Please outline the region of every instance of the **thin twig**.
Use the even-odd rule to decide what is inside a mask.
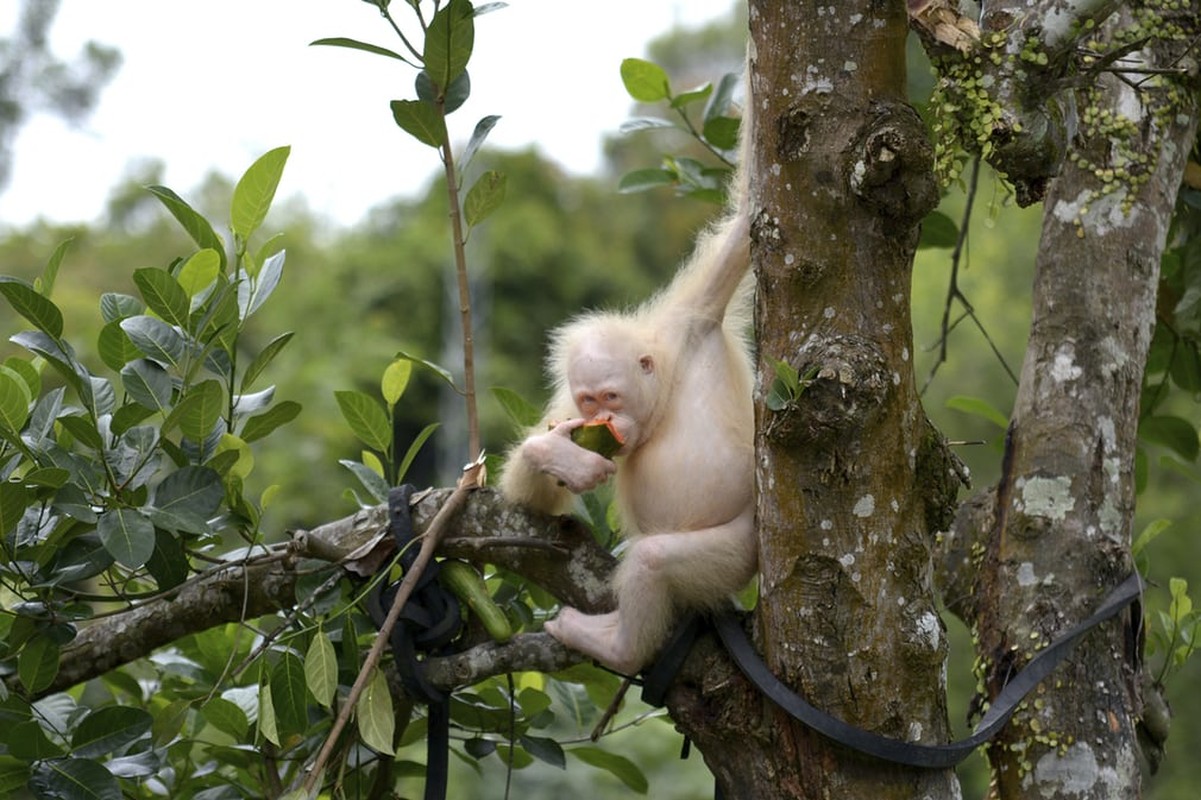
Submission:
[[[605,730],[616,715],[632,683],[631,679],[627,677],[622,682],[604,713],[595,726],[590,736],[591,742],[597,742],[604,735]]]
[[[417,582],[431,560],[451,520],[465,504],[468,494],[480,484],[482,463],[478,461],[467,466],[455,489],[427,527],[419,552],[400,584],[388,613],[353,685],[304,782],[304,789],[307,794],[312,795],[329,759],[338,738],[348,723],[370,676],[381,660],[383,652],[390,639],[390,634]]]

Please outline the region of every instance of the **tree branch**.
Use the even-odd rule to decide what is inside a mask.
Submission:
[[[317,559],[344,566],[385,564],[395,546],[387,534],[387,506],[376,506],[306,531],[295,531],[282,556],[265,562],[233,563],[210,569],[171,594],[164,595],[125,611],[82,624],[74,640],[62,650],[57,677],[38,696],[59,692],[138,659],[178,639],[218,625],[250,619],[288,609],[295,605],[295,587],[304,559]],[[439,555],[466,557],[500,566],[530,579],[564,602],[592,612],[611,608],[608,579],[616,560],[594,540],[587,528],[573,518],[534,514],[504,503],[496,492],[484,489],[473,492],[439,550]],[[509,645],[484,646],[481,652],[442,659],[440,685],[464,685],[508,669],[542,669],[544,664],[565,666],[579,661],[542,634],[518,637]],[[437,488],[418,496],[413,509],[415,529],[422,534],[453,490]],[[15,675],[8,679],[9,689],[19,691]]]

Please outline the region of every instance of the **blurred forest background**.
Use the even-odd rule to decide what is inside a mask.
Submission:
[[[351,476],[337,460],[357,457],[357,445],[336,407],[333,390],[353,387],[375,394],[380,372],[399,350],[454,368],[458,346],[444,194],[431,157],[428,189],[422,196],[379,205],[357,224],[338,227],[308,211],[303,192],[275,210],[266,227],[281,232],[288,253],[286,278],[256,321],[265,339],[284,329],[296,331],[291,345],[273,365],[278,397],[298,399],[305,411],[284,433],[258,446],[248,495],[278,487],[262,527],[279,533],[345,516],[356,508]],[[479,386],[506,386],[538,405],[545,397],[542,364],[546,331],[579,309],[636,303],[665,282],[714,207],[659,191],[620,195],[615,188],[622,173],[658,164],[662,154],[688,145],[656,134],[637,133],[607,142],[605,169],[590,177],[569,176],[534,149],[517,152],[487,151],[478,161],[509,176],[505,202],[489,222],[473,232],[469,247],[478,326]],[[959,284],[996,349],[969,319],[953,328],[945,362],[934,372],[951,263],[949,249],[921,250],[913,282],[915,377],[929,415],[950,440],[984,442],[958,448],[978,488],[995,481],[1003,429],[979,414],[964,413],[962,397],[979,399],[1008,416],[1029,323],[1029,290],[1042,208],[1019,210],[999,182],[986,173],[981,179]],[[60,241],[71,241],[55,292],[80,355],[91,361],[101,320],[96,300],[105,291],[132,292],[132,269],[166,265],[191,245],[144,185],[162,183],[163,164],[142,163],[125,184],[114,186],[104,218],[70,226],[38,222],[15,228],[0,219],[0,272],[33,279]],[[1173,524],[1148,552],[1151,580],[1161,588],[1175,575],[1201,586],[1201,497],[1195,468],[1164,452],[1149,450],[1149,481],[1139,500],[1141,526],[1163,517]],[[432,421],[443,421],[409,474],[416,484],[450,484],[461,459],[460,401],[433,372],[418,370],[400,412],[412,436]],[[1200,666],[1194,658],[1167,688],[1175,717],[1165,762],[1146,787],[1150,800],[1193,799],[1201,782]],[[677,88],[711,81],[741,65],[745,20],[735,15],[717,25],[665,33],[644,55],[667,68]],[[607,744],[647,770],[653,798],[711,797],[711,783],[698,756],[677,762],[680,739],[665,723],[651,720]],[[538,762],[514,778],[526,798],[553,798],[586,785],[592,798],[627,797],[629,790],[606,773],[563,773]],[[0,176],[5,175],[22,106],[34,104],[13,74],[22,57],[8,48],[0,65]],[[967,636],[948,615],[956,646],[949,681],[953,722],[961,732],[974,685]],[[82,90],[45,94],[62,102],[42,104],[69,116],[103,100],[103,83],[117,62],[103,52],[94,72],[81,76]],[[199,187],[172,187],[205,215],[221,219],[232,189],[232,179],[216,171]],[[513,438],[514,427],[492,395],[484,393],[481,410],[486,448],[500,454]],[[492,797],[488,779],[462,766],[451,780],[457,797]],[[918,47],[911,49],[911,90],[916,103],[929,93],[930,72]],[[985,793],[984,759],[973,757],[962,767],[967,798]],[[964,194],[953,188],[940,210],[960,221]],[[1180,397],[1175,413],[1197,423],[1199,407]],[[11,314],[0,318],[3,339],[23,326]],[[1148,602],[1151,609],[1165,600],[1166,588]],[[0,359],[18,351],[3,342]]]

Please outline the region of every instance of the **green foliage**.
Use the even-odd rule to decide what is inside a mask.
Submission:
[[[715,85],[708,83],[698,88],[680,93],[673,93],[667,72],[660,66],[644,59],[628,58],[621,63],[621,76],[626,90],[634,100],[643,103],[666,103],[669,111],[675,113],[676,121],[658,117],[633,118],[621,127],[627,133],[641,130],[674,129],[682,131],[705,148],[717,162],[717,166],[710,166],[695,158],[682,155],[664,156],[660,167],[639,169],[625,174],[619,184],[619,191],[627,193],[644,191],[663,186],[671,186],[680,194],[718,204],[725,203],[725,185],[732,170],[738,141],[739,119],[726,113],[733,107],[733,96],[741,79],[737,73],[726,73]],[[693,110],[701,107],[699,115]]]
[[[256,543],[261,507],[243,491],[254,460],[247,442],[263,438],[301,411],[294,401],[275,402],[275,387],[245,392],[289,342],[290,334],[279,335],[258,352],[246,349],[251,320],[278,286],[284,263],[283,250],[266,250],[261,261],[250,255],[249,242],[263,222],[287,158],[287,147],[267,153],[248,170],[234,191],[230,214],[236,245],[230,259],[208,221],[169,189],[150,189],[201,248],[164,266],[137,269],[132,276],[137,295],[106,293],[101,299],[97,350],[108,374],[85,363],[69,340],[63,313],[50,296],[65,250],[58,248],[37,281],[0,277],[0,295],[32,327],[9,337],[29,355],[7,357],[0,372],[0,571],[5,610],[0,615],[0,659],[16,676],[23,694],[8,696],[5,713],[22,718],[21,737],[0,736],[10,758],[5,775],[18,775],[36,797],[122,797],[125,789],[159,772],[167,762],[167,752],[151,748],[153,703],[146,704],[141,692],[57,714],[24,699],[46,692],[57,676],[61,651],[75,638],[77,624],[93,617],[97,604],[130,603],[182,584],[195,569],[193,555],[233,537]],[[272,674],[283,731],[304,731],[303,706],[286,689],[293,686],[285,654]],[[217,705],[207,711],[223,731],[246,729],[230,708]],[[54,702],[74,703],[58,694]]]

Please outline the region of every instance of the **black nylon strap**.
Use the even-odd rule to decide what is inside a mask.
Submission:
[[[1141,597],[1142,581],[1135,572],[1108,595],[1092,615],[1064,633],[1033,657],[1000,691],[970,737],[945,745],[925,745],[893,739],[852,726],[813,706],[778,680],[761,659],[746,634],[738,617],[728,612],[715,618],[715,624],[720,638],[741,671],[772,701],[802,723],[839,743],[863,753],[893,762],[917,767],[948,768],[958,763],[1002,728],[1023,698],[1054,670],[1084,634],[1102,622],[1112,618]]]
[[[430,683],[426,678],[421,655],[431,653],[444,653],[460,631],[462,624],[460,605],[456,597],[434,580],[441,568],[432,560],[418,579],[414,589],[389,637],[396,668],[407,693],[428,705],[427,756],[424,800],[444,800],[447,794],[450,708],[450,693]],[[414,534],[409,503],[415,487],[405,485],[389,491],[389,529],[401,552],[400,563],[406,575],[417,556],[417,548],[410,547]],[[366,609],[377,628],[381,627],[400,585],[381,582],[366,598]]]

